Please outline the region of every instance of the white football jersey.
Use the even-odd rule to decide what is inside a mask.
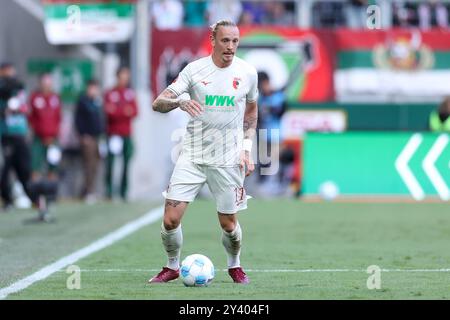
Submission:
[[[203,113],[196,117],[190,117],[183,142],[182,154],[194,163],[215,166],[236,166],[239,162],[239,155],[242,147],[243,133],[243,124],[246,102],[255,102],[258,96],[257,73],[256,69],[240,58],[234,57],[232,64],[224,68],[220,68],[215,65],[210,55],[197,60],[187,65],[180,73],[177,79],[168,88],[179,96],[184,93],[188,93],[192,99],[200,103],[203,107]]]

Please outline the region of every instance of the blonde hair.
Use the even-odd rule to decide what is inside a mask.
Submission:
[[[214,38],[215,38],[219,27],[224,26],[224,27],[227,26],[237,27],[236,23],[230,20],[226,20],[224,19],[218,21],[212,25],[210,27],[211,33],[211,37]]]

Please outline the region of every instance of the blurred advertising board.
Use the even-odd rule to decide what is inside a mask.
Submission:
[[[241,28],[241,37],[239,51],[239,56],[254,66],[259,71],[264,71],[269,75],[274,89],[283,89],[286,94],[288,101],[297,102],[321,102],[334,100],[333,83],[333,69],[334,71],[332,48],[333,43],[330,33],[310,30],[303,30],[292,28],[259,27],[261,28]]]
[[[237,55],[252,64],[257,70],[266,72],[269,76],[274,89],[284,89],[289,102],[322,102],[334,100],[333,81],[334,60],[332,47],[333,43],[332,34],[328,32],[302,30],[295,28],[265,27],[240,27],[240,43]],[[163,31],[153,30],[152,37],[152,74],[153,92],[158,94],[171,82],[185,65],[196,58],[207,55],[211,52],[211,46],[208,29],[193,29],[173,31]]]
[[[281,129],[282,137],[289,138],[293,138],[302,136],[307,132],[342,132],[346,130],[347,126],[347,115],[345,111],[341,110],[322,110],[290,110],[283,114],[281,121]]]
[[[58,45],[65,44],[81,44],[107,42],[123,42],[129,40],[134,30],[135,0],[42,0],[44,7],[45,16],[44,27],[46,36],[50,44]]]
[[[337,64],[335,74],[335,89],[337,102],[376,102],[380,103],[391,102],[403,103],[414,102],[437,102],[450,93],[450,33],[444,30],[420,31],[416,29],[394,29],[387,31],[357,31],[341,30],[335,31],[336,39]]]
[[[201,28],[183,29],[175,31],[166,30],[162,31],[153,28],[151,38],[152,43],[151,50],[151,82],[153,95],[156,96],[164,90],[167,86],[171,84],[181,70],[189,63],[200,57],[208,55],[208,51],[202,48],[204,43],[208,38],[209,32],[207,28]]]
[[[275,89],[284,89],[289,103],[325,103],[323,102],[392,104],[413,103],[437,103],[450,93],[450,32],[439,30],[420,31],[409,29],[375,30],[364,30],[358,31],[345,29],[333,30],[305,30],[287,27],[264,27],[240,27],[241,40],[237,55],[255,66],[258,70],[268,73]],[[159,31],[154,29],[152,35],[152,89],[155,94],[161,92],[182,67],[196,58],[209,54],[211,50],[208,28],[186,29],[175,31]]]
[[[446,133],[439,134],[427,133],[371,132],[348,132],[335,134],[308,133],[304,141],[303,164],[303,190],[306,195],[312,195],[319,194],[322,185],[326,183],[333,183],[338,189],[340,194],[346,196],[407,196],[419,201],[429,196],[439,198],[445,201],[450,200],[450,135]]]

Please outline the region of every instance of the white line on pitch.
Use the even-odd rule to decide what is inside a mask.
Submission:
[[[341,272],[365,272],[368,270],[360,269],[244,269],[248,272],[261,273],[311,273],[320,272],[324,273]],[[162,269],[81,269],[81,272],[87,272],[85,273],[94,272],[99,272],[97,273],[106,272],[115,272],[119,273],[124,272],[158,272]],[[435,273],[444,272],[450,272],[450,269],[441,268],[443,269],[381,269],[380,272],[413,272],[417,273],[426,272],[437,272]],[[227,272],[227,269],[220,269],[215,271],[223,272]]]
[[[163,216],[163,206],[150,211],[141,217],[108,234],[87,246],[67,256],[66,256],[51,264],[46,266],[38,271],[29,276],[18,281],[7,287],[0,289],[0,300],[5,298],[9,295],[20,291],[35,283],[48,277],[54,273],[92,254],[109,246],[135,232],[143,227],[155,222]]]

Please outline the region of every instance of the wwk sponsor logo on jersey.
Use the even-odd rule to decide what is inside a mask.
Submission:
[[[213,95],[206,95],[205,98],[205,105],[208,106],[225,107],[223,106],[230,107],[234,107],[235,105],[235,96],[231,96]]]

